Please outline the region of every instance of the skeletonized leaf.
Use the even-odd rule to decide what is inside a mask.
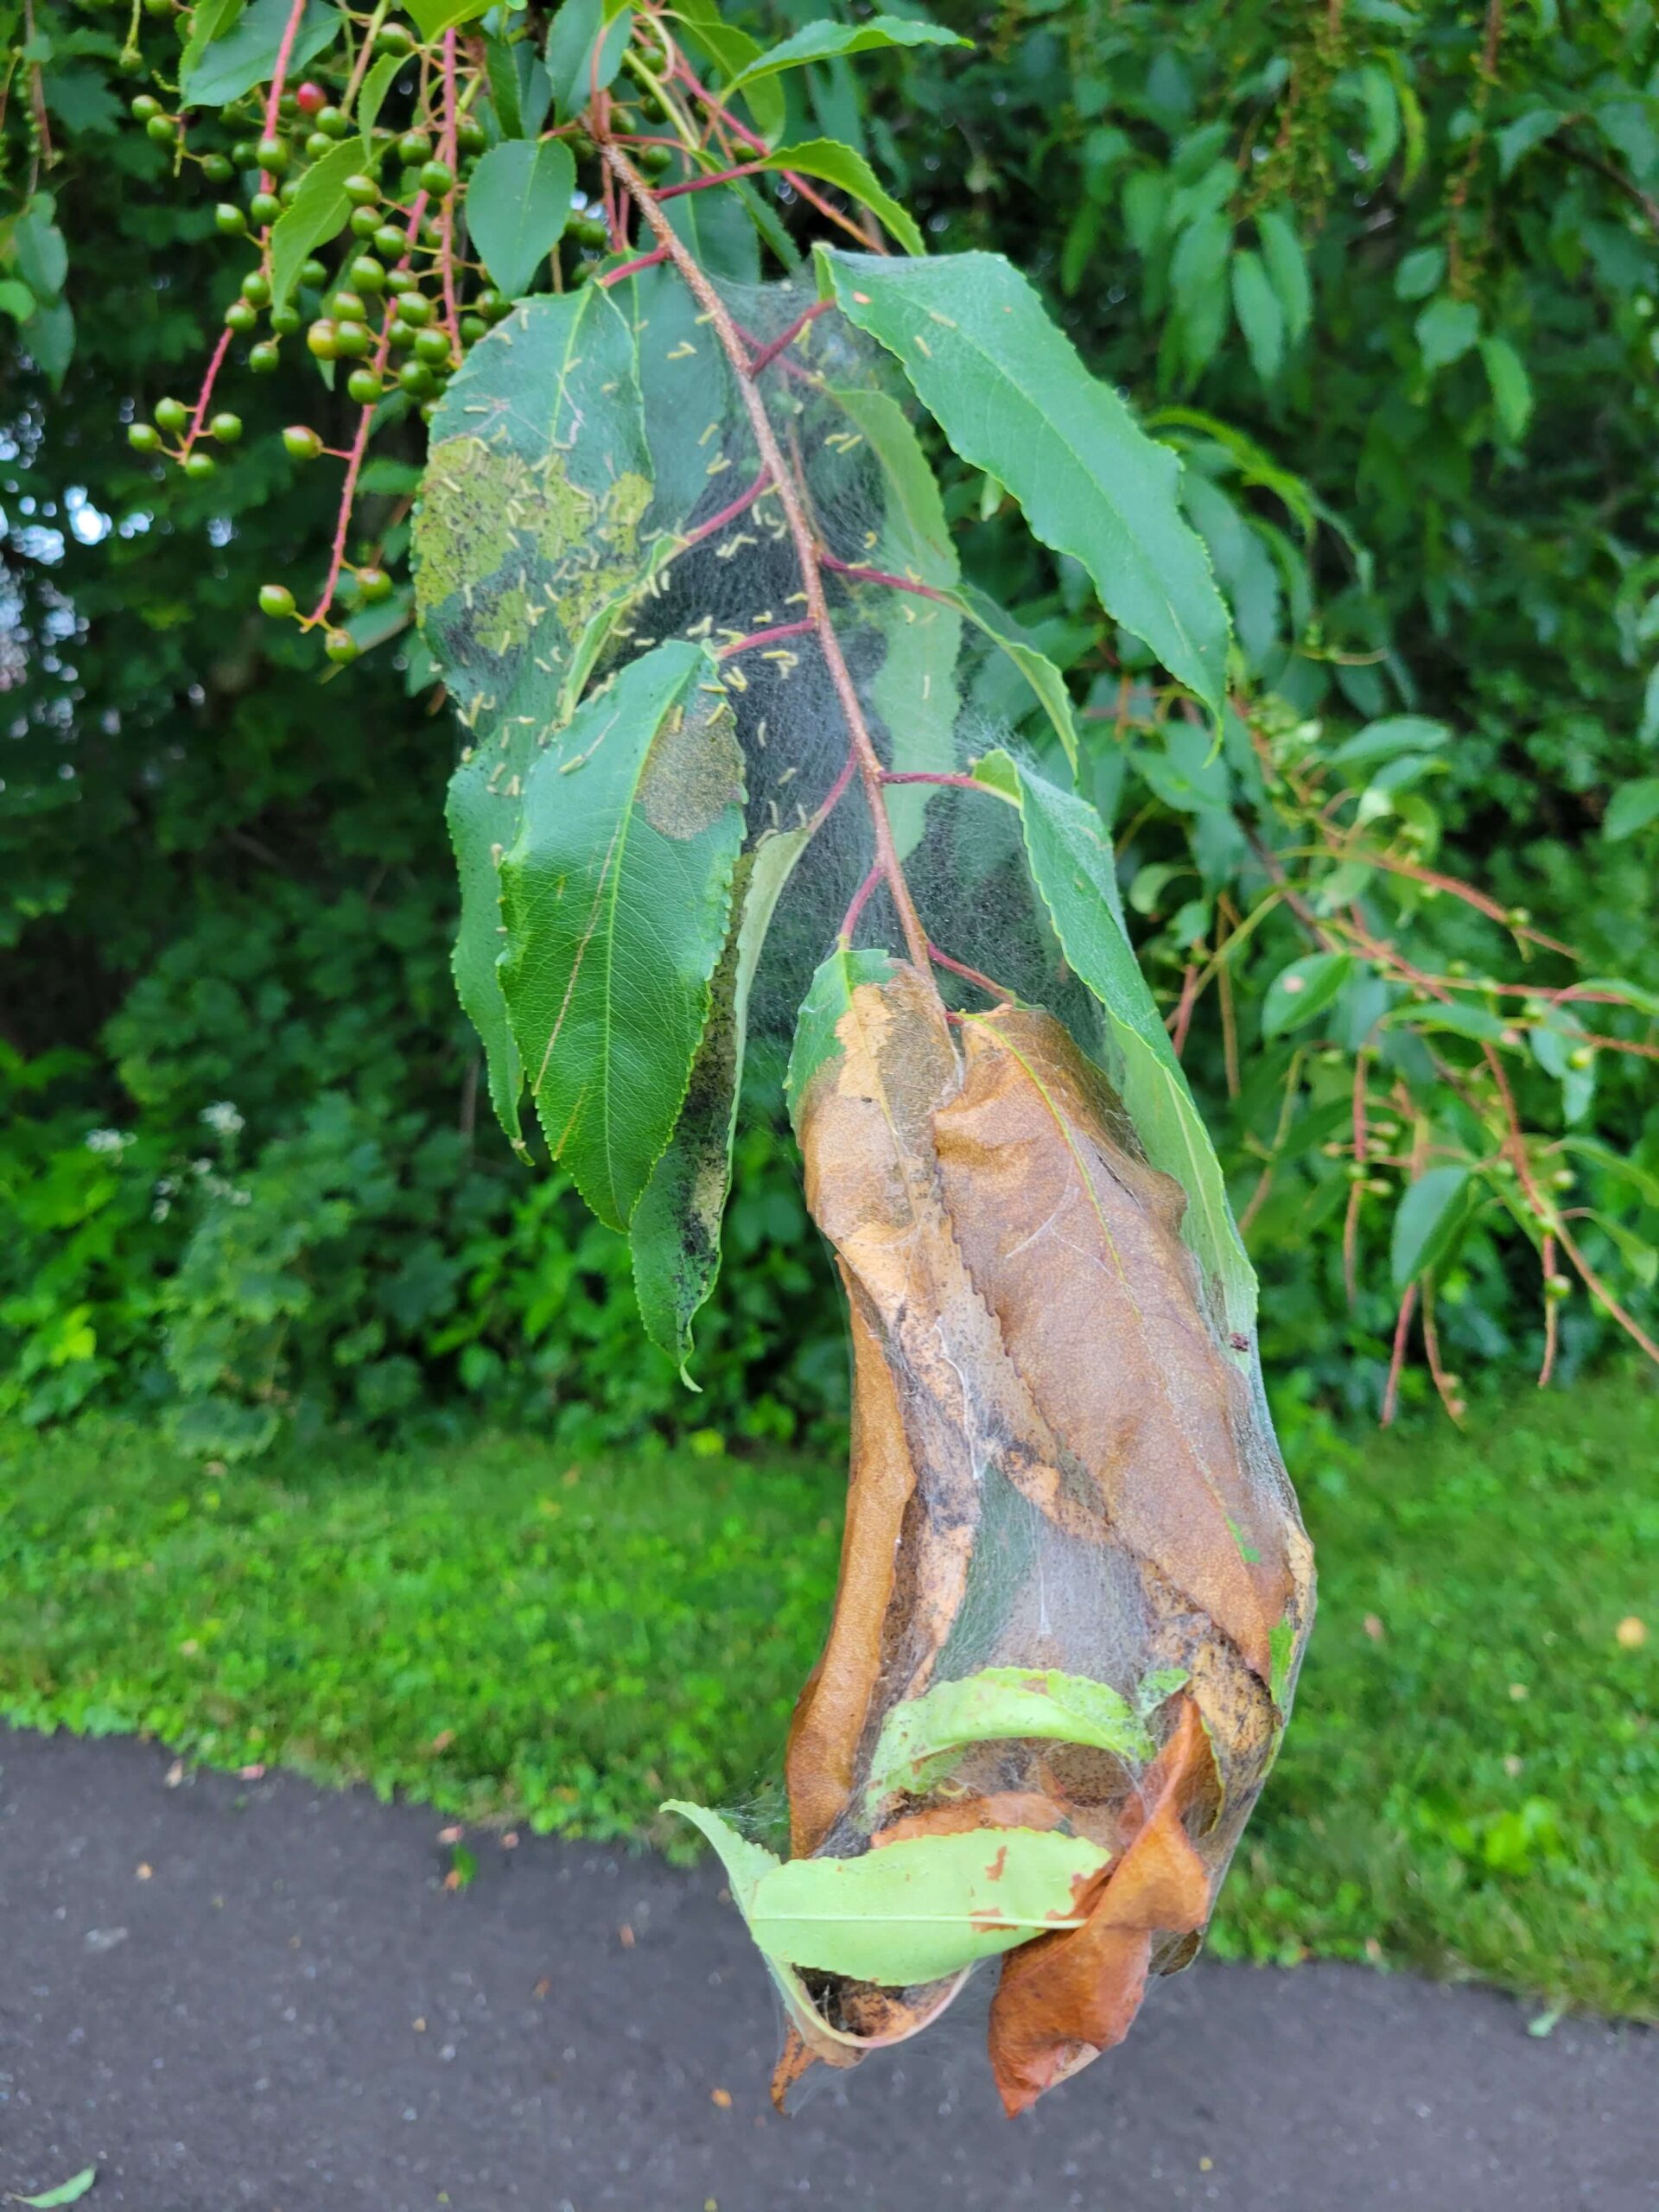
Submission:
[[[889,348],[957,454],[1001,482],[1020,503],[1033,531],[1046,544],[1077,557],[1090,572],[1104,608],[1150,648],[1219,715],[1224,682],[1229,620],[1202,543],[1179,512],[1179,462],[1173,452],[1147,436],[1116,391],[1091,378],[1071,343],[1052,321],[1030,283],[1000,256],[975,252],[906,262],[817,248],[823,284],[849,318]]]
[[[994,1956],[1041,1935],[1081,1924],[1077,1894],[1109,1865],[1109,1853],[1084,1838],[1011,1827],[993,1833],[915,1837],[855,1858],[795,1859],[763,1872],[751,1894],[748,1918],[756,1943],[770,1956],[894,1988],[939,1980],[977,1959]]]
[[[866,1802],[873,1806],[894,1790],[915,1790],[929,1783],[931,1763],[969,1745],[1003,1738],[1044,1738],[1095,1746],[1141,1764],[1150,1760],[1155,1748],[1144,1722],[1127,1700],[1103,1683],[1054,1669],[1042,1670],[1002,1666],[943,1683],[893,1708],[884,1723],[871,1762],[866,1786]]]
[[[1176,1178],[1189,1198],[1181,1231],[1221,1304],[1228,1332],[1249,1340],[1254,1332],[1256,1298],[1255,1276],[1234,1222],[1218,1160],[1127,935],[1109,837],[1093,807],[1014,763],[1006,753],[992,753],[979,764],[976,774],[1019,799],[1029,864],[1070,965],[1100,1003],[1107,1019],[1115,1079],[1152,1163]]]
[[[664,643],[625,667],[608,687],[586,702],[536,761],[524,784],[519,834],[499,868],[506,944],[499,974],[512,1029],[550,1151],[565,1163],[591,1210],[610,1225],[625,1228],[677,1120],[711,1005],[711,979],[725,939],[733,871],[742,837],[742,765],[726,696],[702,646],[678,640]]]
[[[641,1315],[649,1335],[675,1360],[687,1382],[692,1321],[713,1289],[720,1265],[721,1224],[730,1183],[732,1149],[744,1063],[750,992],[771,920],[785,884],[810,839],[804,828],[767,836],[737,864],[733,887],[734,925],[713,982],[711,1013],[692,1071],[682,1115],[634,1212],[630,1230],[633,1275]]]

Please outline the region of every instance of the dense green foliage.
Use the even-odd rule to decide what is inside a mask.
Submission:
[[[1145,656],[1102,617],[1073,566],[1033,548],[991,480],[956,467],[946,485],[957,554],[1067,671],[1148,969],[1167,1004],[1202,979],[1184,1048],[1265,1282],[1266,1357],[1326,1395],[1379,1402],[1401,1290],[1433,1260],[1445,1369],[1540,1357],[1539,1221],[1508,1202],[1483,1053],[1519,1009],[1510,1071],[1540,1179],[1573,1176],[1581,1247],[1637,1314],[1652,1312],[1659,1141],[1646,1059],[1586,1045],[1586,1027],[1638,1045],[1652,1033],[1620,1007],[1580,1013],[1476,989],[1485,976],[1561,985],[1575,971],[1515,934],[1521,910],[1584,956],[1580,973],[1659,989],[1647,885],[1659,807],[1653,441],[1659,256],[1659,40],[1643,7],[1506,10],[1013,4],[935,11],[977,44],[823,63],[777,79],[786,142],[831,133],[861,149],[941,249],[999,248],[1043,283],[1086,356],[1187,459],[1187,501],[1230,600],[1268,786],[1246,745],[1214,758],[1201,730],[1148,719]],[[454,905],[438,810],[454,749],[421,650],[397,636],[321,684],[315,645],[256,615],[261,582],[321,572],[335,485],[284,454],[281,423],[349,423],[291,343],[270,376],[238,378],[245,431],[208,480],[158,472],[125,442],[165,392],[192,390],[246,254],[216,238],[211,184],[168,181],[169,149],[127,119],[117,17],[39,0],[11,49],[0,245],[0,368],[16,398],[1,449],[9,729],[1,772],[0,1402],[35,1422],[122,1394],[165,1403],[182,1438],[225,1452],[268,1445],[283,1420],[439,1422],[467,1397],[593,1438],[687,1421],[764,1436],[834,1411],[842,1354],[785,1150],[763,1112],[743,1143],[722,1287],[702,1327],[703,1401],[637,1334],[620,1245],[584,1222],[563,1184],[515,1167],[482,1105],[480,1064],[446,973]],[[1464,1031],[1402,1041],[1376,1081],[1393,1112],[1366,1163],[1341,1159],[1355,1049],[1370,1033],[1370,975],[1269,900],[1239,813],[1297,861],[1315,926],[1352,910],[1461,997]],[[378,438],[359,525],[397,565],[421,440],[412,417]],[[1564,1372],[1606,1332],[1582,1293],[1563,1306]],[[1491,899],[1480,912],[1420,879],[1434,868],[1472,875]],[[173,73],[176,34],[142,15],[144,60]],[[1326,835],[1355,806],[1381,864]],[[1432,1161],[1447,1174],[1408,1217],[1399,1194]],[[754,9],[763,36],[815,11]]]
[[[136,1423],[93,1420],[57,1438],[8,1427],[0,1445],[0,1712],[14,1721],[94,1732],[139,1728],[217,1765],[270,1761],[413,1794],[453,1816],[608,1837],[651,1826],[664,1794],[727,1800],[764,1784],[798,1681],[814,1653],[835,1577],[840,1475],[823,1460],[747,1459],[708,1450],[574,1460],[537,1440],[501,1436],[405,1453],[282,1449],[257,1467],[194,1465]],[[1225,1889],[1211,1942],[1222,1954],[1283,1961],[1311,1951],[1480,1974],[1550,2001],[1659,2017],[1651,1939],[1659,1889],[1647,1842],[1659,1805],[1651,1594],[1659,1531],[1648,1472],[1659,1446],[1659,1402],[1644,1385],[1590,1382],[1567,1404],[1475,1412],[1475,1449],[1426,1414],[1397,1439],[1351,1440],[1282,1399],[1277,1410],[1322,1560],[1323,1611],[1284,1750]],[[1649,1642],[1619,1641],[1619,1623],[1646,1611]]]

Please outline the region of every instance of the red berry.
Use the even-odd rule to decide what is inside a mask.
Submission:
[[[297,105],[302,112],[310,116],[317,115],[327,104],[327,96],[324,89],[308,79],[300,85],[296,94]]]

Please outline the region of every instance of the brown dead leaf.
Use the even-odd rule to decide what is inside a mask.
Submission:
[[[1146,1778],[1143,1793],[1126,1805],[1123,1819],[1125,1850],[1105,1879],[1085,1926],[1040,1937],[1007,1954],[990,2017],[990,2055],[1000,2093],[1010,2116],[1027,2108],[1041,2094],[1122,2039],[1141,2003],[1155,1936],[1200,1929],[1210,1910],[1209,1878],[1183,1824],[1184,1815],[1211,1787],[1214,1766],[1197,1704],[1183,1696],[1175,1731]]]

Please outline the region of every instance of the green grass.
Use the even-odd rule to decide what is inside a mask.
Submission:
[[[730,1799],[775,1769],[790,1704],[822,1632],[833,1592],[841,1471],[821,1465],[646,1455],[572,1466],[537,1441],[497,1436],[405,1455],[339,1451],[205,1475],[137,1427],[99,1424],[48,1437],[0,1431],[0,1713],[17,1722],[98,1732],[138,1728],[215,1764],[285,1763],[320,1777],[408,1791],[453,1814],[601,1837],[650,1832],[662,1796]],[[1491,1979],[1553,2004],[1658,2018],[1659,1734],[1653,1719],[1659,1643],[1659,1397],[1626,1382],[1535,1401],[1461,1437],[1445,1427],[1347,1440],[1304,1421],[1291,1448],[1321,1560],[1321,1614],[1287,1745],[1224,1894],[1213,1947],[1228,1956],[1363,1956]],[[1620,1645],[1617,1624],[1636,1614],[1654,1631],[1643,1649]]]

